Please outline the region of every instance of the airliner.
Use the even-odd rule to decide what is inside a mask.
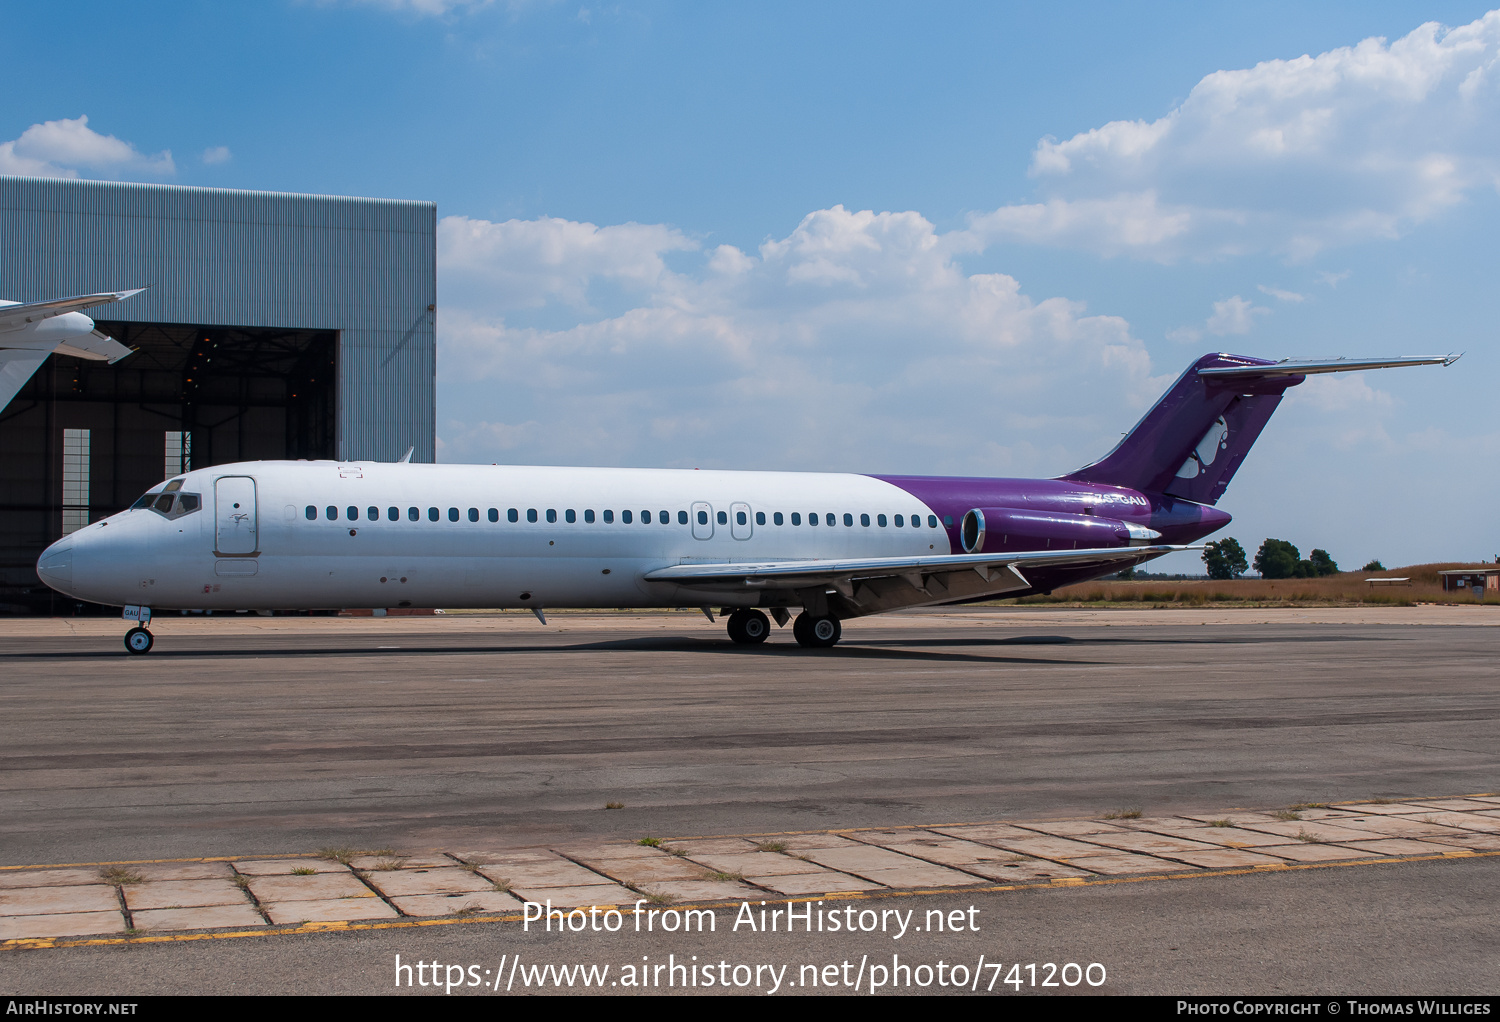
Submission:
[[[0,410],[4,409],[51,353],[55,352],[91,360],[102,360],[112,364],[131,354],[132,350],[95,328],[94,322],[79,310],[125,300],[146,289],[123,290],[24,303],[0,299]]]
[[[238,463],[188,471],[143,494],[129,509],[82,528],[46,548],[36,568],[50,587],[77,600],[124,607],[126,650],[141,655],[153,647],[152,610],[269,610],[418,607],[525,608],[545,624],[547,608],[701,608],[711,621],[718,606],[734,643],[759,644],[794,617],[792,633],[802,647],[827,648],[840,641],[841,621],[895,610],[1029,595],[1107,575],[1181,549],[1227,525],[1232,516],[1214,506],[1286,391],[1312,374],[1453,362],[1456,357],[1276,361],[1219,353],[1197,359],[1107,456],[1064,476],[1039,480],[881,475],[311,461]]]

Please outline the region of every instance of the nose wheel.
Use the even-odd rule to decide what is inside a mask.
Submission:
[[[128,652],[139,655],[147,653],[153,648],[154,638],[151,632],[143,627],[134,627],[127,632],[124,638],[124,645]]]

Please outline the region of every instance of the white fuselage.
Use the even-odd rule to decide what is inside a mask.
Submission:
[[[642,579],[647,572],[678,564],[948,554],[950,539],[931,508],[901,488],[869,476],[847,474],[314,462],[257,462],[195,470],[168,484],[175,501],[167,514],[141,505],[81,529],[48,548],[37,567],[47,584],[85,601],[166,609],[251,609],[427,607],[602,607],[755,605],[757,592],[710,593]],[[182,494],[198,496],[198,509],[184,512]]]

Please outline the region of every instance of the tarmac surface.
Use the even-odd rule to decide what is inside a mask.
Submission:
[[[896,615],[848,623],[838,648],[806,652],[780,632],[761,648],[734,647],[700,615],[549,615],[550,627],[516,615],[365,619],[157,618],[153,654],[127,657],[119,621],[79,620],[0,622],[0,866],[304,854],[329,846],[417,853],[438,848],[522,849],[603,841],[1024,820],[1095,819],[1127,809],[1157,818],[1315,802],[1420,799],[1500,790],[1499,616],[1481,607],[1307,611],[1066,611],[998,609]],[[1282,875],[1224,875],[1105,888],[967,893],[1029,948],[1054,948],[1070,932],[1134,971],[1111,990],[1255,989],[1311,992],[1309,976],[1343,991],[1493,992],[1497,954],[1495,860],[1484,853],[1463,861],[1400,861]],[[0,982],[7,992],[223,989],[229,977],[286,975],[284,987],[255,982],[235,990],[389,990],[389,949],[435,946],[481,960],[500,932],[477,923],[416,936],[374,931],[151,946],[30,950],[0,955]],[[1400,968],[1372,950],[1408,938]],[[977,950],[979,937],[947,934],[955,952]],[[1260,942],[1284,931],[1289,942],[1269,957]],[[1212,940],[1192,938],[1208,918],[1222,921]],[[851,950],[812,942],[797,955]],[[221,971],[191,965],[207,955],[226,961]],[[1230,968],[1235,956],[1277,968]],[[1326,970],[1312,966],[1320,939]]]

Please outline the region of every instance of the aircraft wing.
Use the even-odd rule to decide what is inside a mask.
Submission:
[[[1100,568],[1100,575],[1176,551],[1202,549],[1197,546],[1160,545],[1030,552],[709,564],[679,564],[647,572],[645,581],[671,583],[690,590],[721,594],[769,589],[795,590],[822,587],[835,590],[843,599],[843,616],[858,616],[906,607],[963,601],[1033,588],[1023,571],[1032,568]]]
[[[50,350],[20,349],[0,349],[0,409],[4,409],[51,353]]]
[[[38,321],[71,312],[76,312],[99,305],[120,301],[140,293],[144,288],[117,292],[108,292],[35,302],[0,305],[0,331],[17,329]]]

